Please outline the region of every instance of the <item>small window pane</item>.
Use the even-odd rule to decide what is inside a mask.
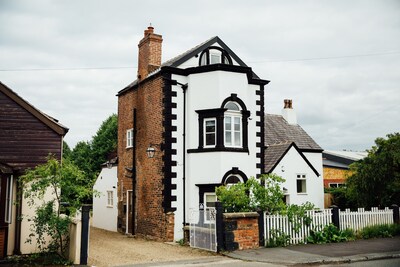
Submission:
[[[215,132],[215,121],[206,121],[206,131],[207,133],[214,132]]]
[[[233,102],[229,102],[225,105],[225,109],[226,108],[229,110],[239,111],[240,109],[238,105]]]
[[[210,53],[210,64],[216,64],[221,63],[221,55],[212,53]]]
[[[235,146],[240,146],[240,135],[241,134],[237,133],[235,135]]]
[[[234,130],[236,131],[240,131],[240,118],[238,117],[234,117]]]
[[[306,193],[306,180],[304,179],[298,179],[297,182],[297,193]]]
[[[229,145],[232,143],[232,139],[231,137],[232,133],[227,131],[225,133],[225,142],[228,146]]]
[[[231,117],[225,117],[225,129],[227,130],[231,130]]]
[[[215,145],[215,134],[206,134],[206,144],[207,146],[211,145]]]
[[[203,54],[200,61],[200,65],[202,66],[207,65],[207,53],[203,53]]]

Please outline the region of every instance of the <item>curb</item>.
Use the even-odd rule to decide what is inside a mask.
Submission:
[[[333,264],[350,263],[368,261],[388,259],[400,258],[400,251],[396,251],[389,253],[378,253],[362,254],[350,256],[340,257],[335,257],[323,259],[314,260],[306,261],[297,261],[299,262],[289,260],[285,261],[269,259],[250,259],[247,257],[243,257],[235,255],[228,253],[220,253],[223,255],[230,258],[237,259],[245,261],[258,262],[264,263],[279,264],[283,264],[293,266],[311,265],[324,264],[322,265],[329,264]]]

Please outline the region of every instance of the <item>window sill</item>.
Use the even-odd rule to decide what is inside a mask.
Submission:
[[[306,193],[297,193],[297,195],[309,195]]]
[[[108,205],[105,207],[109,208],[113,208],[113,206]]]
[[[249,153],[249,152],[248,148],[243,148],[225,147],[214,147],[212,148],[205,148],[189,149],[188,148],[187,153],[197,153],[214,152],[234,152]]]
[[[128,146],[130,147],[126,147],[126,149],[130,149],[134,147],[132,146]]]

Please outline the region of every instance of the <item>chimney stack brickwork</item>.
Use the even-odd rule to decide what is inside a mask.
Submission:
[[[161,66],[162,46],[162,40],[163,42],[162,36],[154,33],[154,28],[150,25],[144,32],[144,37],[139,43],[138,48],[139,46],[138,67],[138,77],[137,77],[139,81],[145,79],[148,75],[148,74],[152,72]]]

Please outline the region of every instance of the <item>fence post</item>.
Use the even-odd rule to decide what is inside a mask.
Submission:
[[[217,245],[217,252],[224,250],[224,231],[223,212],[224,212],[223,208],[222,203],[218,202],[216,202],[216,221]]]
[[[340,228],[339,211],[339,210],[338,206],[334,205],[333,204],[330,208],[332,209],[332,222],[339,230]]]
[[[390,208],[391,209],[393,210],[393,223],[396,224],[400,224],[399,211],[399,206],[395,204],[392,204]]]
[[[81,242],[80,261],[80,265],[87,265],[88,256],[89,234],[89,213],[92,205],[88,204],[84,204],[82,207],[82,219],[81,238]]]
[[[265,220],[264,219],[264,211],[259,209],[257,212],[259,215],[258,219],[259,237],[259,246],[265,247],[265,241],[264,224]]]

